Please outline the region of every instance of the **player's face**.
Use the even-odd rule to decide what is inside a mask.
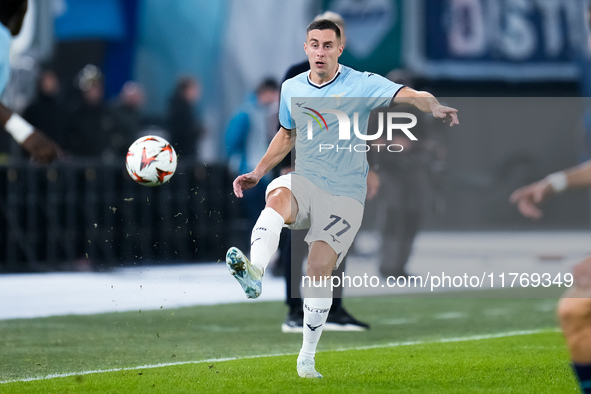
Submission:
[[[341,41],[333,30],[327,29],[325,30],[311,30],[307,35],[307,39],[304,48],[309,60],[313,79],[315,74],[319,80],[314,82],[324,82],[331,79],[336,73],[338,66],[338,59],[342,53],[343,49],[343,45],[341,45]]]

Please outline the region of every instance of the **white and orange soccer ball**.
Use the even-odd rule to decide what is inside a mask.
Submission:
[[[168,181],[173,175],[177,166],[177,155],[170,143],[163,138],[158,136],[151,135],[139,138],[129,147],[126,159],[126,169],[132,179],[138,183],[145,186],[158,186]]]

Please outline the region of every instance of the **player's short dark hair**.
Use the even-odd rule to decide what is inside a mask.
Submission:
[[[336,36],[339,40],[341,37],[341,33],[340,29],[336,23],[327,19],[320,19],[312,22],[308,25],[306,32],[308,34],[310,31],[315,30],[333,30],[336,34]]]
[[[2,3],[0,7],[0,22],[6,26],[7,26],[11,18],[24,7],[24,4],[26,4],[27,0],[1,0]]]
[[[261,93],[265,91],[272,91],[279,90],[279,86],[275,79],[273,78],[265,78],[257,87],[256,91],[257,93]]]
[[[178,94],[182,94],[188,89],[193,86],[197,84],[197,82],[192,76],[184,75],[180,77],[179,77],[176,84],[176,91]]]

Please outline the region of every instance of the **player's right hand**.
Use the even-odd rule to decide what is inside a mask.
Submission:
[[[51,139],[36,129],[22,144],[22,146],[29,154],[34,162],[44,164],[48,164],[62,156],[61,148]]]
[[[518,209],[523,216],[533,219],[540,219],[543,215],[542,211],[537,207],[541,202],[549,196],[553,194],[553,188],[547,180],[542,180],[515,190],[510,197],[511,202],[517,205]]]
[[[252,188],[258,184],[260,178],[251,172],[246,174],[241,175],[236,178],[233,183],[233,190],[236,197],[241,198],[243,197],[243,190],[247,190]]]

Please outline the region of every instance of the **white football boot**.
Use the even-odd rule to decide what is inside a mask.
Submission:
[[[228,251],[226,257],[226,263],[229,271],[236,279],[240,284],[248,298],[255,298],[259,297],[262,291],[262,273],[257,268],[253,266],[243,253],[238,248],[232,247]]]
[[[307,359],[299,360],[298,358],[297,365],[297,369],[298,375],[302,378],[324,378],[321,374],[315,370],[315,361],[312,359]]]

